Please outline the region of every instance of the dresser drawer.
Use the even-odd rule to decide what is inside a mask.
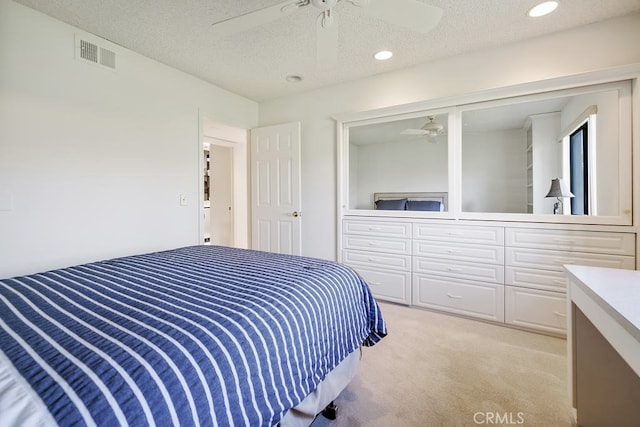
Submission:
[[[402,303],[407,305],[411,303],[411,273],[407,272],[377,270],[372,268],[368,268],[359,266],[351,266],[367,283],[373,295],[380,300]]]
[[[414,273],[413,278],[413,286],[414,304],[419,306],[501,322],[504,321],[504,286],[464,280],[441,278],[429,275]]]
[[[506,286],[505,289],[505,323],[552,333],[560,335],[566,335],[567,315],[567,306],[565,294],[556,293],[547,291]]]
[[[505,250],[505,265],[509,266],[548,270],[563,272],[562,267],[565,264],[573,264],[614,268],[631,269],[635,269],[635,257],[627,256],[612,255],[572,252],[545,250],[528,249],[507,247]]]
[[[501,227],[495,227],[467,226],[432,224],[414,224],[413,231],[413,238],[418,239],[433,240],[449,242],[496,245],[500,246],[504,244],[504,229]]]
[[[598,253],[635,256],[635,235],[630,233],[597,232],[566,230],[532,229],[506,228],[505,246],[584,252],[589,253]]]
[[[504,283],[504,268],[502,265],[477,263],[454,261],[446,261],[442,259],[415,257],[413,259],[413,272],[420,273],[424,273],[455,278],[481,281],[500,284]]]
[[[343,225],[345,234],[356,234],[369,236],[411,238],[411,223],[393,222],[372,221],[344,220]]]
[[[540,289],[558,292],[566,292],[567,281],[566,276],[563,272],[552,270],[537,270],[525,268],[507,266],[505,269],[505,284],[515,286]]]
[[[359,265],[365,267],[372,267],[385,268],[403,271],[410,271],[411,267],[411,257],[408,255],[402,255],[379,253],[372,253],[368,251],[344,250],[343,253],[343,262],[351,266]]]
[[[441,242],[418,240],[413,240],[413,255],[444,259],[475,262],[499,264],[504,264],[504,248],[501,246],[479,245],[459,244],[452,244]]]
[[[378,252],[381,252],[410,255],[411,251],[411,239],[397,239],[377,237],[372,237],[353,235],[344,235],[343,246],[346,249],[354,249]]]

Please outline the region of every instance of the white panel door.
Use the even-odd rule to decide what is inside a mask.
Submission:
[[[233,196],[234,187],[233,176],[233,148],[228,146],[218,145],[210,143],[210,162],[211,168],[210,175],[211,179],[210,186],[210,243],[214,245],[230,246],[234,246],[234,227]]]
[[[300,122],[258,128],[251,130],[251,186],[252,208],[252,248],[272,252],[297,255],[301,255],[301,217],[300,152]]]

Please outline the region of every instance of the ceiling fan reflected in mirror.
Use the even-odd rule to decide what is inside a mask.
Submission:
[[[446,133],[444,126],[440,123],[436,122],[434,116],[426,117],[429,121],[419,129],[406,129],[401,132],[402,135],[406,135],[425,136],[432,138],[434,138],[439,135],[445,135]]]
[[[333,8],[339,3],[347,3],[358,8],[364,13],[375,19],[379,19],[404,28],[421,33],[426,33],[432,30],[440,21],[442,14],[442,9],[414,0],[291,0],[211,24],[214,35],[225,36],[235,34],[264,25],[291,14],[303,7],[312,6],[320,10],[316,23],[317,45],[317,61],[320,66],[333,66],[337,60],[338,38],[338,25],[335,18],[336,14]]]

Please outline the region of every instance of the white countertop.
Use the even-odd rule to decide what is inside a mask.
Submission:
[[[640,271],[572,265],[566,265],[565,270],[577,280],[573,282],[589,296],[622,327],[640,342]]]

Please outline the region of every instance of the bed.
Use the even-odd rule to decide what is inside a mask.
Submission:
[[[361,346],[373,346],[387,334],[383,317],[365,282],[351,268],[329,261],[241,249],[203,245],[108,260],[16,278],[0,280],[0,413],[4,425],[231,425],[270,426],[310,422],[317,405],[329,403],[353,375]],[[337,383],[328,381],[337,374]]]
[[[419,211],[428,211],[445,212],[448,208],[448,192],[378,192],[374,194],[374,206],[376,210],[396,210]]]

